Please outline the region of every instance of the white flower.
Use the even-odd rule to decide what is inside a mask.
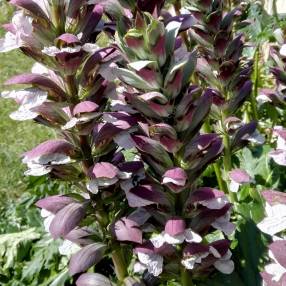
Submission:
[[[230,259],[232,255],[231,251],[229,249],[226,254],[214,263],[214,267],[222,273],[225,274],[231,274],[234,270],[234,262]]]
[[[163,269],[163,258],[161,255],[154,253],[148,254],[140,252],[138,252],[138,258],[142,265],[146,267],[149,273],[150,273],[155,276],[159,276],[162,273]]]
[[[170,235],[164,231],[161,233],[151,238],[150,240],[154,246],[155,248],[159,248],[163,246],[165,244],[163,243],[174,244],[181,244],[185,241],[190,243],[193,242],[200,243],[202,240],[201,236],[192,231],[190,228],[188,228],[181,234],[180,234],[173,236]]]
[[[286,229],[286,205],[281,204],[277,204],[272,206],[268,203],[266,201],[266,205],[265,209],[266,213],[267,216],[257,225],[259,229],[263,232],[268,234],[272,236]]]

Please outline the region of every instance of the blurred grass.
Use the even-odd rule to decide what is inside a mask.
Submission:
[[[0,99],[0,203],[17,197],[25,190],[25,180],[23,173],[25,166],[22,165],[20,155],[24,152],[30,149],[47,138],[51,136],[49,130],[30,121],[20,122],[13,121],[9,118],[9,114],[18,108],[14,101]],[[14,75],[17,74],[30,71],[33,61],[22,54],[18,51],[13,51],[5,54],[0,54],[0,91],[6,90],[8,88],[3,84],[5,80]],[[6,1],[0,0],[0,24],[9,22],[13,13],[13,9],[8,5]],[[0,35],[2,38],[5,33],[1,28]]]

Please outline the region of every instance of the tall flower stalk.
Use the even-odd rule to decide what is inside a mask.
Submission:
[[[92,281],[112,284],[110,279],[102,275],[105,269],[97,265],[94,270],[102,274],[80,274],[97,264],[112,257],[117,279],[121,283],[128,275],[124,256],[110,226],[118,217],[123,216],[128,206],[124,201],[124,193],[120,187],[120,182],[133,179],[134,163],[138,170],[144,166],[138,162],[127,162],[116,141],[132,124],[132,119],[127,115],[113,124],[105,120],[103,116],[107,116],[109,96],[115,92],[114,84],[104,79],[106,68],[119,56],[114,47],[99,47],[96,43],[98,37],[108,30],[109,21],[103,19],[104,10],[102,6],[83,1],[35,1],[11,0],[11,4],[17,7],[11,23],[4,25],[7,33],[1,44],[0,51],[5,52],[18,48],[25,54],[38,62],[30,73],[15,76],[7,81],[7,85],[23,84],[32,86],[24,89],[3,92],[1,97],[13,99],[20,105],[18,109],[9,116],[15,120],[31,120],[54,129],[58,135],[57,139],[48,140],[23,155],[23,161],[28,167],[26,175],[38,176],[47,175],[54,179],[63,180],[76,187],[76,192],[67,193],[41,199],[37,203],[45,219],[45,227],[55,239],[62,238],[64,243],[77,244],[76,253],[72,253],[69,265],[70,276],[78,277],[77,285],[84,285]],[[133,240],[141,242],[140,232],[134,234]]]
[[[254,119],[257,120],[256,101],[251,97],[252,89],[251,77],[252,69],[252,63],[243,58],[242,54],[244,47],[243,34],[235,34],[234,29],[235,20],[241,15],[240,9],[236,8],[228,12],[224,12],[225,5],[224,1],[218,1],[190,1],[190,5],[188,9],[196,19],[196,23],[190,28],[189,33],[190,39],[196,43],[198,47],[199,56],[197,70],[200,83],[211,88],[213,103],[210,119],[205,126],[206,130],[217,132],[222,135],[224,146],[224,152],[222,166],[216,163],[214,167],[218,182],[222,189],[229,195],[232,202],[237,201],[236,194],[231,191],[229,173],[233,169],[232,160],[233,153],[246,145],[248,141],[263,144],[263,138],[255,131],[256,127],[256,122],[242,122],[241,115],[243,110],[244,102],[249,98],[252,104]]]
[[[224,149],[222,141],[217,134],[201,134],[200,130],[210,111],[212,102],[212,92],[208,89],[204,90],[199,86],[192,84],[190,80],[196,66],[197,56],[195,52],[189,52],[179,36],[180,31],[185,31],[184,20],[180,22],[177,17],[169,18],[165,24],[147,13],[137,13],[135,19],[130,21],[125,30],[117,34],[117,42],[126,60],[110,70],[122,82],[117,99],[121,106],[138,118],[138,125],[131,133],[132,141],[146,167],[146,176],[133,188],[128,187],[125,191],[130,206],[144,208],[149,214],[146,220],[153,230],[143,230],[143,244],[134,248],[138,258],[135,271],[146,271],[151,275],[161,277],[160,281],[167,281],[172,278],[184,285],[190,285],[203,273],[209,273],[215,268],[225,273],[231,273],[233,269],[228,239],[222,239],[233,232],[235,226],[229,222],[231,206],[223,192],[208,187],[199,187],[198,179],[208,165],[219,157]],[[216,230],[220,231],[222,240],[208,241],[207,235]],[[182,266],[172,272],[168,269],[174,264]]]

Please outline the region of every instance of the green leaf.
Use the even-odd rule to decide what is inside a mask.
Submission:
[[[16,261],[20,261],[24,257],[26,256],[28,252],[32,242],[40,238],[40,234],[36,230],[35,228],[31,228],[25,231],[15,233],[11,233],[0,235],[0,262],[3,266],[3,269],[13,268]]]
[[[65,285],[65,283],[70,277],[69,272],[68,274],[68,269],[64,269],[61,273],[59,273],[52,283],[48,286],[60,286]]]
[[[235,272],[229,275],[220,274],[220,273],[211,278],[205,282],[201,283],[198,283],[197,286],[246,286],[240,278],[238,274]]]
[[[236,270],[240,277],[243,282],[243,286],[261,286],[261,280],[260,273],[265,255],[267,250],[264,236],[262,234],[259,230],[254,222],[250,220],[241,220],[236,233],[235,237],[238,241],[238,245],[233,252],[233,259],[235,262]]]
[[[150,85],[144,80],[139,76],[133,72],[126,69],[120,68],[114,68],[113,71],[114,75],[115,75],[121,80],[127,84],[138,89],[145,90],[149,91],[154,90],[154,87]]]
[[[178,35],[179,30],[181,26],[181,23],[175,21],[171,21],[166,27],[166,52],[167,56],[168,56],[173,53],[174,48],[177,35]]]

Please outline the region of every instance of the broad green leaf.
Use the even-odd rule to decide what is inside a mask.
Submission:
[[[39,239],[40,235],[35,228],[28,229],[28,230],[16,233],[11,233],[0,235],[0,262],[3,266],[3,269],[13,268],[16,261],[20,260],[26,255],[29,250],[31,243],[35,240]]]

